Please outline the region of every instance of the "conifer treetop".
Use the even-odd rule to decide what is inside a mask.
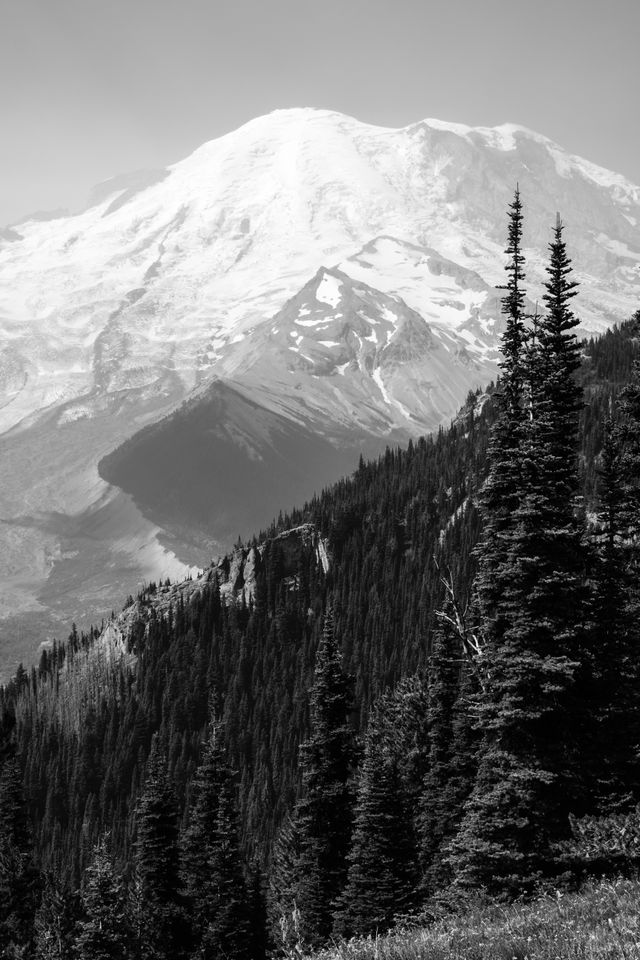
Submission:
[[[519,188],[516,186],[513,200],[509,207],[508,241],[505,251],[509,259],[505,267],[508,277],[508,283],[499,289],[507,291],[502,301],[502,311],[506,317],[506,327],[502,339],[502,349],[503,359],[501,363],[504,394],[508,409],[514,414],[517,407],[522,385],[522,350],[526,332],[524,320],[525,304],[525,290],[524,283],[526,275],[524,269],[525,258],[522,248],[522,235],[523,211]]]
[[[577,295],[578,282],[571,278],[572,271],[571,260],[567,255],[566,244],[563,236],[564,225],[558,213],[552,239],[549,245],[549,262],[546,270],[548,278],[545,284],[546,291],[543,297],[547,312],[542,324],[542,335],[547,341],[553,338],[566,338],[568,333],[580,323],[570,308],[569,301]],[[577,369],[580,361],[576,356],[574,365]],[[555,343],[556,348],[560,345]]]

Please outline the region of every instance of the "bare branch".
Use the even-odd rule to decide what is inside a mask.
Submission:
[[[439,562],[434,556],[434,562],[440,575],[440,581],[444,587],[450,613],[445,609],[436,611],[436,615],[439,620],[449,626],[460,641],[465,660],[470,663],[478,674],[482,685],[479,668],[484,654],[484,648],[479,633],[473,629],[469,621],[469,606],[468,601],[463,607],[459,600],[456,591],[451,570],[447,567],[445,572],[442,571]]]

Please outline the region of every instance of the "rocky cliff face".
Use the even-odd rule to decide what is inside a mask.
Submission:
[[[269,541],[263,541],[256,546],[248,548],[238,546],[230,555],[218,560],[209,575],[216,574],[219,580],[221,596],[228,602],[244,600],[247,604],[254,601],[256,596],[256,575],[267,545],[277,546],[282,564],[282,576],[284,581],[293,583],[304,557],[313,555],[318,565],[327,573],[330,566],[330,554],[327,540],[323,538],[312,524],[305,524],[283,532]]]
[[[266,549],[277,547],[279,554],[283,582],[293,584],[301,565],[311,556],[326,574],[330,570],[331,558],[328,542],[312,524],[307,523],[282,532],[274,537],[263,540],[255,546],[240,545],[193,576],[173,584],[161,583],[144,588],[136,599],[132,598],[121,614],[111,617],[104,627],[96,645],[96,655],[101,649],[110,660],[120,656],[128,656],[127,641],[134,625],[147,622],[152,609],[156,614],[165,614],[181,600],[185,602],[195,598],[217,578],[222,600],[226,603],[253,603],[256,598],[256,578]]]

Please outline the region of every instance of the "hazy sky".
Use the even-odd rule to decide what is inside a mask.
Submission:
[[[568,149],[640,181],[640,0],[90,0],[0,0],[0,224],[8,223],[31,211],[82,204],[92,185],[117,173],[159,166],[181,159],[203,142],[230,131],[251,118],[280,107],[311,106],[340,110],[368,122],[397,127],[428,117],[473,124],[522,123],[558,141]]]

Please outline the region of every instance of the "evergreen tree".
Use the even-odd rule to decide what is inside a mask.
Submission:
[[[475,583],[475,594],[485,631],[489,630],[498,639],[505,625],[501,612],[501,600],[505,586],[510,582],[511,572],[506,559],[514,526],[514,513],[520,504],[521,482],[521,460],[520,451],[524,433],[526,414],[525,405],[529,401],[525,379],[526,360],[524,351],[526,338],[524,253],[522,244],[523,210],[518,188],[509,209],[507,254],[508,260],[505,268],[508,278],[502,303],[505,326],[501,341],[502,359],[500,364],[501,374],[498,390],[493,394],[498,413],[491,434],[488,453],[489,473],[481,495],[483,526],[480,544],[477,551],[478,571]]]
[[[282,824],[273,847],[269,876],[268,912],[271,937],[285,955],[291,953],[298,941],[296,897],[297,891],[298,866],[300,855],[300,838],[297,820],[289,815]]]
[[[429,895],[446,886],[451,879],[447,858],[447,845],[461,821],[464,804],[472,788],[475,771],[476,740],[468,707],[473,691],[473,672],[463,652],[460,639],[453,630],[450,618],[442,618],[436,628],[432,653],[428,662],[428,754],[419,808],[418,823],[423,891]],[[443,613],[450,611],[450,603],[446,603]]]
[[[168,781],[165,761],[161,758],[157,738],[155,738],[147,765],[147,774],[137,811],[137,836],[135,861],[141,900],[142,927],[140,931],[141,957],[160,958],[178,958],[185,937],[184,918],[181,910],[178,835],[178,810],[176,798]]]
[[[558,215],[549,254],[544,300],[547,312],[539,319],[537,382],[531,385],[532,406],[522,446],[522,482],[519,506],[515,514],[517,526],[509,561],[514,577],[507,593],[511,606],[509,638],[535,668],[531,681],[540,716],[533,726],[542,766],[555,771],[556,778],[549,787],[547,821],[552,833],[565,831],[568,811],[580,812],[588,803],[581,771],[587,693],[589,652],[586,629],[586,610],[584,530],[579,501],[578,442],[578,414],[583,404],[582,387],[577,380],[580,357],[576,329],[579,322],[570,308],[577,291],[563,236],[563,226]],[[551,802],[554,791],[559,803]],[[557,737],[558,724],[564,733]]]
[[[78,896],[65,889],[53,876],[48,876],[44,885],[41,902],[35,917],[35,931],[34,954],[36,960],[74,960],[74,942],[76,923],[80,914]]]
[[[220,787],[222,776],[221,767],[227,763],[224,745],[220,742],[222,725],[213,719],[200,762],[195,772],[191,785],[187,827],[182,840],[182,860],[183,886],[189,905],[195,935],[201,937],[205,923],[210,872],[208,841],[215,835]]]
[[[264,960],[271,955],[271,939],[268,934],[268,917],[263,875],[259,863],[255,862],[252,866],[247,884],[248,888],[249,938],[247,953],[248,960]]]
[[[638,654],[640,639],[637,626],[640,601],[638,582],[640,570],[640,388],[640,365],[636,362],[629,382],[621,392],[616,405],[615,420],[607,422],[599,472],[599,509],[595,548],[596,566],[594,570],[591,722],[588,729],[591,749],[588,755],[591,773],[597,783],[598,799],[603,812],[638,801],[640,794],[640,669]]]
[[[209,904],[209,918],[203,937],[203,957],[213,959],[222,956],[241,959],[247,957],[251,942],[251,931],[248,913],[248,895],[244,873],[238,833],[237,810],[237,789],[231,771],[227,769],[220,790],[216,825],[215,842],[210,844],[211,850],[210,863],[212,875],[209,887],[214,894],[213,902]]]
[[[379,733],[375,710],[367,732],[363,760],[359,774],[352,845],[350,850],[347,883],[339,902],[334,929],[338,935],[349,936],[384,932],[390,928],[397,916],[408,913],[415,904],[417,881],[417,850],[412,809],[401,778],[398,758],[393,755]]]
[[[33,939],[33,923],[39,892],[39,875],[33,860],[31,838],[23,789],[22,772],[15,756],[5,760],[0,773],[0,953],[10,956],[12,951],[23,949],[30,950]]]
[[[347,858],[351,834],[353,813],[352,773],[354,757],[353,735],[348,720],[351,707],[351,681],[343,672],[341,652],[334,633],[333,613],[330,606],[326,613],[322,637],[317,651],[314,679],[310,694],[311,735],[300,747],[300,764],[302,771],[302,796],[296,807],[295,820],[299,843],[299,854],[295,869],[295,903],[300,915],[299,929],[302,940],[310,946],[317,946],[330,936],[333,923],[333,913],[347,878]]]
[[[6,707],[4,704],[0,714],[0,774],[6,760],[13,758],[15,751],[15,729],[16,725],[15,714],[15,709]]]
[[[208,960],[216,960],[221,956],[239,960],[246,957],[251,939],[247,907],[248,901],[239,840],[235,776],[229,765],[221,723],[213,718],[201,763],[196,771],[192,785],[192,799],[188,826],[183,843],[184,853],[183,864],[185,892],[190,906],[195,944],[192,955]]]
[[[477,779],[450,856],[454,872],[462,883],[484,884],[511,892],[531,888],[549,865],[553,843],[569,831],[568,814],[582,803],[576,716],[578,701],[575,684],[584,660],[583,595],[584,561],[577,515],[577,415],[581,393],[575,381],[577,361],[576,321],[569,307],[575,293],[561,227],[558,221],[551,246],[545,300],[547,311],[539,326],[538,382],[530,386],[528,411],[514,409],[512,416],[520,438],[513,454],[517,467],[507,471],[513,482],[509,501],[514,507],[507,536],[498,537],[500,556],[484,534],[480,547],[478,594],[483,642],[483,685],[478,704],[478,720],[483,736]],[[519,370],[514,352],[505,343],[505,358],[511,376]],[[491,500],[484,500],[488,529],[495,531],[495,512]],[[503,469],[502,460],[493,458],[492,474]]]
[[[583,405],[582,393],[575,376],[580,364],[580,346],[575,332],[580,322],[571,309],[571,301],[577,294],[579,285],[572,277],[572,269],[564,238],[564,226],[558,213],[553,233],[553,238],[549,245],[549,262],[546,269],[547,277],[543,298],[546,310],[540,319],[539,330],[540,347],[544,360],[545,391],[550,407],[554,410],[553,437],[554,444],[563,444],[570,460],[562,465],[568,483],[573,486],[574,478],[576,413]],[[568,426],[568,435],[563,429]]]
[[[449,623],[441,620],[435,632],[432,652],[428,662],[428,708],[429,712],[428,747],[428,766],[425,774],[419,814],[420,856],[425,888],[429,890],[442,885],[442,863],[441,852],[443,844],[450,832],[451,820],[460,812],[452,802],[450,791],[452,767],[453,729],[453,713],[458,691],[462,651]]]
[[[429,722],[428,680],[421,671],[412,675],[403,677],[397,685],[380,696],[375,705],[375,725],[381,749],[398,768],[404,794],[415,814],[423,791],[423,783],[428,761],[428,749],[427,738]]]
[[[133,933],[127,895],[122,879],[117,875],[103,839],[96,846],[92,861],[85,873],[81,890],[82,919],[78,922],[74,948],[76,957],[86,960],[129,960],[133,955]]]

